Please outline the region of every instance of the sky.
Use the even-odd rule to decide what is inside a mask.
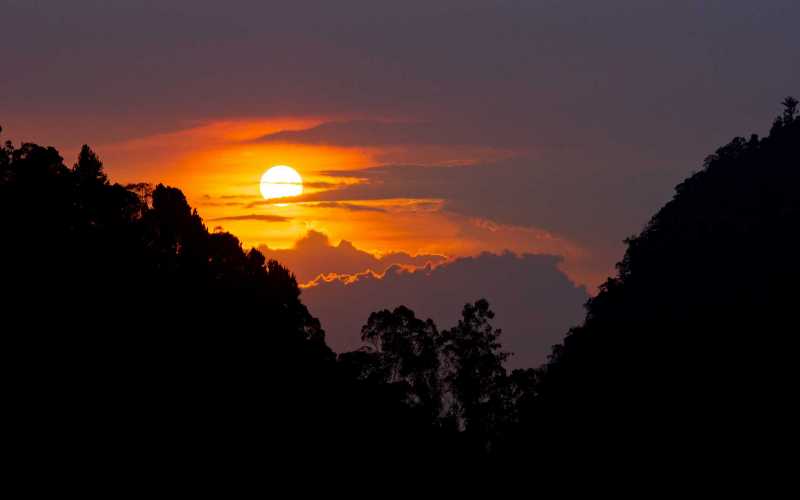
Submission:
[[[5,139],[57,146],[70,164],[82,144],[88,143],[99,153],[113,182],[163,182],[181,188],[209,226],[234,232],[246,247],[257,247],[293,268],[333,345],[351,346],[372,307],[391,307],[395,301],[413,302],[437,321],[455,321],[459,304],[485,296],[505,310],[504,329],[528,362],[539,361],[560,332],[580,321],[580,306],[613,271],[624,250],[623,239],[638,232],[683,178],[702,167],[703,158],[735,136],[766,132],[784,97],[799,90],[800,4],[795,0],[657,1],[651,0],[567,1],[301,1],[69,1],[0,0],[2,63],[0,67],[0,121]],[[304,194],[286,203],[265,202],[259,193],[259,178],[267,168],[280,164],[293,166],[304,178]],[[546,294],[523,284],[542,284],[562,302],[544,307]],[[436,299],[418,303],[425,290],[437,290]],[[464,273],[483,276],[466,285]]]

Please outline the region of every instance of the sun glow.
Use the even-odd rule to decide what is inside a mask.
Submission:
[[[270,168],[262,175],[260,185],[260,190],[264,199],[271,199],[298,196],[303,193],[303,183],[302,178],[298,172],[290,166],[282,165],[278,165]]]

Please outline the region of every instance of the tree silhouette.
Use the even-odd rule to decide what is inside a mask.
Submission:
[[[83,145],[79,154],[78,160],[72,169],[77,178],[78,185],[105,185],[108,179],[103,171],[103,165],[95,153],[90,149],[88,145]]]
[[[785,126],[791,126],[794,122],[796,118],[797,112],[797,108],[799,101],[793,97],[789,96],[781,103],[785,107],[782,117],[782,121]]]
[[[4,293],[2,304],[11,360],[5,366],[10,376],[15,412],[20,428],[34,427],[37,442],[92,454],[111,447],[109,464],[146,462],[166,467],[178,459],[183,467],[246,468],[265,450],[284,461],[330,460],[343,450],[386,467],[413,462],[432,467],[440,460],[456,463],[468,460],[476,451],[442,423],[440,335],[432,321],[419,320],[405,307],[373,314],[363,335],[372,348],[337,356],[326,346],[323,328],[301,302],[301,291],[291,271],[253,249],[245,251],[236,236],[219,230],[210,234],[179,188],[141,183],[124,186],[110,182],[96,153],[84,146],[74,167],[67,168],[57,150],[27,143],[16,147],[7,142],[0,153],[0,220],[5,242],[0,248]]]
[[[419,320],[412,311],[404,306],[372,313],[362,329],[362,340],[366,343],[360,350],[339,355],[339,365],[358,379],[372,383],[393,385],[405,405],[420,412],[429,425],[447,432],[461,431],[463,444],[471,448],[473,454],[483,454],[508,424],[516,401],[522,397],[520,391],[529,390],[529,385],[521,383],[524,378],[521,372],[515,373],[513,381],[507,377],[503,363],[508,356],[502,349],[499,338],[501,332],[490,325],[494,315],[485,299],[464,306],[462,318],[456,326],[440,333],[432,320]]]
[[[36,437],[45,443],[80,435],[84,451],[110,440],[120,456],[133,461],[150,450],[178,446],[182,458],[196,464],[231,453],[243,436],[259,436],[257,428],[270,429],[270,449],[292,452],[303,441],[312,449],[325,449],[334,437],[330,427],[353,416],[345,409],[338,409],[333,394],[347,389],[336,372],[335,356],[325,343],[323,330],[300,300],[300,290],[291,272],[254,250],[245,252],[233,234],[208,232],[179,189],[163,186],[133,185],[131,189],[108,182],[97,154],[84,145],[73,168],[66,167],[57,150],[27,143],[16,147],[7,142],[0,151],[0,221],[4,243],[0,248],[4,293],[2,303],[9,361],[5,363],[17,401],[15,413],[27,424],[41,429]],[[310,425],[311,416],[328,414],[329,423]],[[90,416],[100,413],[108,416],[99,422]],[[71,433],[54,431],[68,427]]]
[[[598,450],[610,447],[651,456],[682,447],[716,453],[726,449],[736,456],[751,445],[762,445],[788,431],[788,417],[796,415],[787,396],[794,391],[797,345],[794,324],[800,266],[800,197],[796,188],[800,182],[800,126],[794,98],[784,100],[785,110],[766,137],[736,138],[705,160],[704,169],[677,185],[674,198],[657,212],[640,234],[627,240],[627,253],[617,266],[618,274],[603,285],[599,294],[588,302],[585,322],[555,347],[547,365],[538,373],[535,402],[526,406],[526,428],[520,431],[518,448],[547,442],[552,452],[565,449]]]
[[[460,425],[482,442],[489,443],[495,431],[502,427],[505,409],[506,372],[502,364],[509,354],[502,351],[499,339],[501,331],[493,328],[490,321],[495,316],[484,298],[472,304],[466,304],[462,312],[462,318],[457,325],[442,334],[442,351],[446,366],[445,382],[453,397],[450,413]]]
[[[369,344],[368,352],[373,352],[377,354],[374,362],[369,364],[371,370],[380,372],[384,383],[398,383],[406,386],[408,403],[414,406],[419,406],[433,419],[437,418],[441,410],[441,390],[439,376],[439,355],[437,351],[438,331],[434,323],[429,319],[425,321],[418,319],[410,309],[400,306],[393,311],[383,310],[371,314],[366,325],[362,329],[362,340]]]

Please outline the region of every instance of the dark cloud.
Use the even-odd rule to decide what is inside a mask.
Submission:
[[[568,238],[590,248],[606,248],[618,254],[623,239],[641,228],[654,210],[669,199],[673,185],[680,179],[660,161],[647,162],[633,155],[619,158],[620,163],[636,165],[625,169],[617,168],[616,161],[605,163],[574,152],[568,159],[555,157],[524,158],[491,164],[456,166],[384,166],[353,171],[327,171],[324,175],[359,178],[360,182],[348,185],[338,190],[311,194],[297,198],[302,201],[373,200],[405,198],[443,200],[442,209],[464,215],[485,218],[503,224],[540,228]],[[567,175],[565,163],[574,165]]]
[[[308,206],[316,208],[339,209],[360,212],[369,212],[384,213],[388,211],[381,207],[364,205],[355,203],[349,203],[342,201],[323,201],[321,202],[308,204]],[[292,197],[288,197],[265,200],[263,199],[243,204],[244,208],[251,208],[278,205],[286,203],[292,203],[305,200],[306,198],[315,199],[319,197],[323,199],[331,195],[325,195],[311,194],[309,195],[303,195]]]
[[[373,212],[385,213],[387,211],[380,207],[340,202],[321,202],[312,205],[313,207],[320,208],[325,208],[340,209],[352,211]]]
[[[251,201],[243,203],[244,208],[252,208],[292,202],[301,201],[305,198],[317,196],[314,193],[297,196],[287,197],[276,199],[266,199],[256,196],[241,196],[242,199]],[[321,181],[319,182],[303,182],[303,186],[307,188],[315,188],[330,194],[323,196],[330,196],[331,193],[351,185],[350,183],[338,183]],[[337,207],[341,209],[346,207]],[[334,208],[332,206],[328,208]]]
[[[197,204],[207,207],[237,207],[252,208],[252,202],[248,202],[248,200],[260,199],[262,198],[250,195],[228,195],[212,196],[208,194],[204,194],[200,198]]]
[[[264,142],[330,145],[349,147],[444,145],[448,146],[471,145],[491,142],[492,146],[510,146],[521,145],[503,138],[493,138],[489,141],[480,127],[464,123],[446,125],[422,122],[385,122],[366,120],[339,122],[327,122],[311,128],[299,130],[286,130],[266,135],[256,139],[256,142]],[[446,128],[448,133],[441,133]],[[499,144],[497,139],[502,139]]]
[[[327,122],[313,129],[282,132],[263,139],[349,145],[419,145],[453,145],[452,161],[472,161],[459,148],[464,142],[475,148],[510,147],[530,160],[462,170],[392,170],[367,172],[371,182],[306,198],[324,203],[396,196],[445,199],[447,210],[547,229],[580,240],[609,263],[621,253],[620,240],[638,231],[652,212],[671,197],[671,187],[701,164],[704,157],[733,136],[766,130],[782,98],[800,89],[800,64],[793,64],[800,41],[800,2],[793,0],[704,2],[639,0],[593,1],[554,2],[462,0],[379,2],[365,0],[221,3],[211,0],[155,2],[109,2],[97,0],[5,0],[1,8],[5,22],[0,33],[0,47],[13,47],[4,56],[0,90],[3,125],[14,140],[27,139],[69,148],[187,128],[193,123],[238,117],[320,117]]]
[[[294,247],[289,249],[271,249],[265,245],[258,248],[266,257],[277,260],[293,271],[301,283],[308,282],[323,274],[333,274],[349,275],[371,270],[377,272],[382,272],[391,265],[425,266],[430,263],[436,264],[444,261],[446,257],[439,255],[411,255],[404,252],[395,252],[378,256],[354,247],[352,243],[343,240],[337,245],[332,245],[328,238],[325,234],[312,230],[303,238],[297,241]]]
[[[516,353],[509,362],[510,366],[536,366],[545,360],[551,346],[561,341],[568,328],[578,323],[583,317],[582,305],[588,298],[586,290],[571,283],[557,267],[558,257],[538,255],[484,254],[474,258],[463,258],[437,266],[412,271],[399,267],[390,267],[381,278],[367,272],[354,280],[350,277],[328,281],[318,280],[317,285],[303,290],[303,300],[321,321],[327,333],[327,341],[338,351],[354,349],[359,345],[360,329],[371,311],[405,305],[416,311],[419,317],[432,317],[441,329],[455,325],[464,303],[484,297],[489,300],[496,314],[496,325],[503,329],[502,342],[507,349]]]
[[[230,216],[207,219],[210,221],[253,221],[276,222],[286,222],[292,219],[281,216],[260,214],[245,214],[247,215]]]
[[[681,177],[665,159],[648,160],[631,151],[623,151],[617,159],[607,160],[579,150],[568,153],[540,155],[536,158],[519,158],[493,163],[453,166],[391,165],[355,170],[332,170],[321,173],[328,177],[358,179],[358,182],[340,185],[337,189],[306,194],[290,199],[295,202],[326,204],[354,204],[358,202],[402,199],[417,200],[419,210],[434,209],[512,226],[542,229],[591,250],[583,272],[594,275],[607,272],[622,255],[624,239],[640,230],[654,211],[668,200]],[[251,203],[248,207],[269,205],[275,202],[262,200]]]
[[[241,202],[229,202],[207,201],[201,201],[199,204],[203,206],[214,207],[239,207],[244,204]]]
[[[335,183],[319,181],[314,181],[308,182],[304,181],[303,186],[308,188],[323,189],[334,189],[340,187],[344,185],[343,183]]]
[[[485,144],[597,144],[611,141],[649,149],[656,157],[679,141],[692,159],[709,151],[703,137],[716,144],[749,124],[769,120],[775,102],[800,86],[800,66],[791,63],[800,40],[796,26],[800,5],[795,0],[702,2],[615,1],[613,9],[599,1],[537,2],[463,0],[372,2],[362,0],[279,2],[232,2],[223,6],[211,0],[157,2],[47,1],[4,1],[3,18],[16,20],[0,30],[0,46],[16,48],[4,60],[4,70],[15,77],[0,79],[0,110],[21,120],[72,119],[62,133],[99,140],[178,128],[189,120],[226,116],[298,115],[384,117],[436,124],[436,141],[451,142],[467,128],[477,131]]]

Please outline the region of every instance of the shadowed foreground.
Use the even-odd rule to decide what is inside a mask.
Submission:
[[[399,466],[433,470],[443,464],[480,464],[487,460],[539,467],[596,460],[618,465],[681,450],[692,459],[729,454],[752,458],[771,445],[789,446],[794,427],[797,372],[797,287],[800,280],[800,127],[796,101],[789,98],[767,137],[737,138],[707,158],[703,169],[677,186],[675,196],[629,244],[617,273],[588,304],[585,323],[571,330],[543,368],[506,372],[501,333],[491,325],[494,315],[485,300],[465,305],[459,324],[443,330],[404,307],[372,313],[362,331],[362,348],[336,356],[325,344],[323,328],[302,303],[293,274],[255,250],[243,251],[237,239],[228,233],[209,233],[180,191],[172,187],[110,184],[96,155],[86,146],[74,167],[67,167],[55,149],[7,143],[0,153],[0,225],[4,234],[0,257],[3,278],[4,360],[15,433],[27,460],[46,460],[113,471],[146,464],[155,470],[198,468],[260,470],[269,459],[302,463],[311,468],[344,460],[355,468]]]

